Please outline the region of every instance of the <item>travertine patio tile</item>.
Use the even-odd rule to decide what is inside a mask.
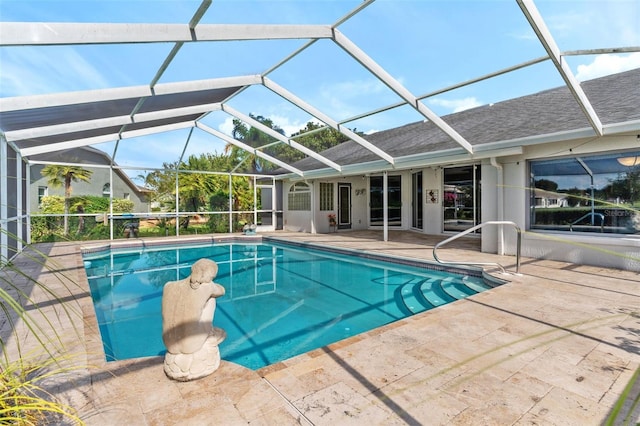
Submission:
[[[586,361],[576,364],[561,359],[553,351],[548,351],[540,357],[523,368],[522,372],[552,384],[582,397],[587,398],[595,402],[599,402],[623,370],[624,364],[613,360],[609,356],[609,362],[604,361],[599,357],[597,362]],[[594,358],[601,354],[593,354]]]
[[[365,395],[420,368],[423,364],[414,358],[403,353],[390,350],[385,346],[372,347],[373,352],[356,352],[338,351],[331,357],[335,365],[327,367],[326,371],[331,375],[339,379],[362,394]]]
[[[626,372],[633,372],[635,368],[629,368],[629,363],[625,360],[619,358],[613,354],[596,349],[587,356],[583,360],[577,367],[582,382],[589,382],[588,393],[579,393],[582,395],[599,402],[610,392],[612,384],[616,382],[621,375]]]
[[[390,409],[379,403],[373,402],[345,384],[340,382],[333,385],[295,402],[295,404],[305,416],[315,424],[322,425],[338,424],[345,425],[379,424],[391,414]],[[397,418],[392,424],[405,424]]]
[[[405,424],[517,424],[580,425],[601,424],[640,364],[640,274],[544,260],[523,259],[523,277],[510,277],[511,282],[468,299],[435,309],[284,361],[256,372],[224,361],[214,375],[192,382],[174,383],[164,377],[161,357],[105,363],[99,334],[86,283],[68,286],[78,299],[71,303],[79,309],[80,339],[70,331],[75,323],[63,317],[54,323],[73,351],[86,352],[85,359],[96,368],[88,370],[86,380],[79,378],[61,383],[59,394],[73,402],[89,425],[124,424],[226,424],[289,425],[360,424],[382,425]],[[319,235],[282,233],[288,240],[317,241],[355,249],[430,259],[429,236],[392,232],[390,242],[380,242],[378,233]],[[72,280],[86,280],[76,244],[46,244],[51,263],[56,262]],[[62,292],[69,292],[54,274],[19,257],[16,261]],[[513,265],[513,259],[453,248],[442,251],[448,257],[462,256],[486,261],[489,257]],[[45,312],[53,312],[59,308],[29,284],[23,284],[37,299],[46,303]],[[28,328],[18,324],[18,338],[22,345],[31,345]],[[468,241],[469,248],[477,251],[477,240]]]
[[[551,385],[531,377],[521,374],[514,375],[505,382],[497,378],[482,374],[467,377],[463,376],[447,385],[444,391],[453,398],[459,399],[469,405],[468,409],[455,418],[454,424],[510,424],[518,420],[523,412],[527,412],[534,406],[549,392]],[[490,399],[486,399],[486,395],[491,395]]]
[[[116,424],[127,425],[146,424],[147,418],[140,408],[140,407],[134,404],[121,403],[115,401],[97,408],[91,408],[88,412],[84,412],[82,417],[87,425],[107,425]]]
[[[544,396],[529,412],[537,418],[540,424],[567,425],[575,426],[594,425],[600,425],[608,413],[608,409],[586,398],[580,396],[558,387],[554,387],[551,391]]]
[[[397,395],[401,394],[412,395],[417,395],[435,393],[452,381],[469,373],[470,369],[468,365],[461,365],[432,351],[425,350],[421,352],[423,364],[423,367],[385,385],[379,390],[388,395]]]
[[[265,378],[283,394],[288,400],[293,401],[300,399],[312,393],[322,389],[334,383],[341,376],[338,371],[336,375],[330,368],[328,372],[325,366],[317,366],[317,367],[302,374],[292,374],[294,373],[278,374],[277,376],[267,375]]]
[[[379,424],[384,425],[396,418],[401,417],[408,424],[441,425],[450,424],[453,418],[454,418],[468,407],[465,403],[441,392],[434,392],[428,389],[415,389],[415,391],[408,391],[404,393],[394,393],[391,397],[392,403],[399,407],[400,413],[396,413]]]
[[[504,381],[519,372],[543,353],[547,348],[542,344],[533,344],[525,341],[509,346],[500,348],[490,352],[485,353],[478,357],[467,361],[464,364],[470,369],[483,372],[496,377]]]
[[[232,425],[237,425],[246,424],[247,420],[245,419],[234,405],[232,400],[217,399],[209,398],[205,395],[189,400],[184,400],[176,404],[168,404],[145,414],[149,426],[167,426],[179,423],[187,425],[215,425],[219,424]]]
[[[619,397],[625,389],[631,382],[637,370],[640,369],[640,364],[636,363],[629,363],[615,380],[599,402],[604,406],[613,408],[618,401]],[[640,398],[640,380],[636,380],[635,386],[628,398],[625,409],[623,410],[626,414],[631,409],[631,405],[636,398]],[[635,406],[637,421],[640,423],[640,407]]]
[[[313,426],[313,423],[311,422],[298,411],[295,407],[283,406],[266,413],[263,416],[249,420],[252,426],[286,426],[290,425],[309,426]],[[224,421],[218,424],[229,425],[228,421]],[[243,425],[247,423],[239,423]]]
[[[124,361],[108,364],[108,370],[101,373],[95,372],[92,379],[95,398],[101,402],[100,406],[107,406],[113,402],[128,401],[123,395],[135,395],[134,401],[144,413],[181,399],[181,395],[174,382],[167,381],[161,366],[155,359],[144,359],[137,362]],[[155,392],[148,392],[152,388]]]

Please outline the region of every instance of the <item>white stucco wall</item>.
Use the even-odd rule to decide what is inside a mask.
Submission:
[[[423,199],[424,205],[423,232],[427,234],[441,234],[443,229],[442,218],[442,199],[443,195],[442,184],[442,167],[428,167],[423,170],[423,186],[424,190]],[[429,194],[433,189],[435,201],[431,201]]]
[[[530,182],[528,161],[572,155],[576,156],[609,152],[625,149],[638,149],[639,139],[634,133],[626,136],[611,136],[559,142],[523,147],[523,154],[495,158],[493,164],[491,159],[482,159],[481,164],[482,188],[482,221],[502,220],[515,222],[524,232],[522,242],[522,255],[526,257],[551,259],[579,264],[586,264],[640,271],[640,235],[593,234],[529,230],[529,188]],[[443,235],[442,211],[443,183],[443,166],[432,166],[421,169],[393,171],[402,176],[402,226],[389,229],[411,230],[412,188],[411,181],[412,173],[423,170],[423,232],[432,235]],[[327,212],[318,210],[319,200],[319,180],[310,182],[312,189],[312,210],[308,212],[286,211],[287,192],[292,183],[286,183],[284,187],[285,213],[285,229],[293,231],[330,233]],[[369,229],[369,176],[351,176],[321,180],[334,183],[334,213],[337,213],[338,201],[337,182],[351,183],[352,217],[352,230]],[[516,255],[516,232],[510,227],[487,226],[481,231],[482,252]],[[430,190],[434,190],[438,193],[435,202],[427,198]]]
[[[498,178],[502,171],[493,166],[486,160],[481,165],[481,222],[494,221],[499,220],[498,201],[499,195],[504,188],[498,184]],[[481,230],[481,251],[491,253],[498,253],[501,247],[499,240],[502,232],[499,226],[492,225],[486,226]]]

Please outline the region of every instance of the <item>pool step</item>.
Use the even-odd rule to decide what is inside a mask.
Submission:
[[[452,297],[457,300],[465,298],[469,296],[478,293],[463,284],[461,279],[448,278],[442,281],[442,289]]]
[[[408,315],[416,314],[469,296],[489,288],[483,283],[482,278],[476,277],[464,276],[464,277],[431,278],[419,281],[415,280],[406,283],[396,289],[395,294],[396,303],[403,312]]]
[[[491,287],[485,283],[484,279],[480,277],[470,276],[464,276],[462,279],[463,284],[478,293],[490,289]]]
[[[424,297],[419,289],[425,280],[420,280],[416,282],[410,282],[403,285],[400,288],[401,299],[404,305],[411,314],[415,314],[434,307]]]

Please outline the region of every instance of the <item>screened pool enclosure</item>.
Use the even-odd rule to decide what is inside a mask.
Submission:
[[[50,241],[59,233],[67,240],[242,231],[247,224],[262,230],[323,232],[365,229],[381,230],[386,242],[390,228],[438,235],[454,233],[486,221],[511,220],[530,232],[525,243],[531,255],[568,253],[530,235],[556,231],[569,240],[577,234],[613,238],[637,233],[634,221],[639,207],[636,164],[640,126],[640,96],[637,91],[640,41],[635,20],[639,7],[632,2],[470,2],[462,13],[451,13],[455,4],[445,1],[413,2],[347,0],[338,2],[160,2],[150,11],[143,2],[92,2],[76,10],[47,3],[33,9],[18,1],[4,4],[0,38],[3,83],[0,87],[0,258],[4,263],[32,241]],[[482,251],[504,254],[514,251],[511,239],[501,230],[482,230]],[[53,166],[73,171],[69,186],[52,186]],[[577,24],[569,19],[575,9],[591,16]],[[626,250],[626,239],[597,241]],[[591,74],[601,63],[622,65]],[[614,16],[616,25],[630,31],[610,31]],[[567,27],[583,38],[569,38]],[[81,169],[90,172],[87,180],[80,179]]]

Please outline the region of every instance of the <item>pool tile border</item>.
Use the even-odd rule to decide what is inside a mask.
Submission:
[[[276,237],[267,236],[263,238],[266,241],[272,242],[284,245],[294,246],[302,248],[312,248],[316,250],[339,254],[347,255],[364,259],[378,261],[390,261],[397,264],[428,270],[443,272],[453,272],[481,278],[492,288],[503,284],[509,281],[487,274],[482,268],[462,265],[458,266],[444,265],[435,262],[398,256],[389,254],[379,254],[366,251],[346,248],[341,248],[306,242],[296,242]]]

